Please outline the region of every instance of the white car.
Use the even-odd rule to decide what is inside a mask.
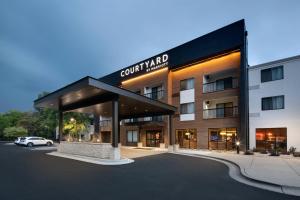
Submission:
[[[19,137],[13,142],[17,145],[19,145],[21,140],[26,138],[24,137]]]
[[[53,141],[51,140],[46,139],[41,137],[31,136],[33,137],[27,137],[21,138],[21,139],[19,143],[21,145],[27,146],[29,147],[41,145],[45,145],[49,146],[53,145]]]

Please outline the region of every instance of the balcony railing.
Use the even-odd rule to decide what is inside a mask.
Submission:
[[[164,90],[160,90],[158,91],[144,94],[144,96],[146,96],[147,97],[155,100],[162,99],[164,95]]]
[[[111,120],[103,120],[99,122],[101,128],[102,127],[110,127],[112,124]]]
[[[234,117],[238,117],[239,113],[238,112],[238,107],[227,107],[223,108],[219,108],[209,109],[203,110],[203,119],[210,119],[223,118]]]
[[[224,78],[226,79],[221,79],[216,81],[204,84],[203,85],[203,93],[208,93],[213,92],[220,91],[228,89],[238,88],[238,78]]]
[[[129,124],[143,122],[161,122],[163,121],[163,117],[161,116],[155,116],[151,117],[145,117],[137,118],[125,119],[124,122],[125,124]]]

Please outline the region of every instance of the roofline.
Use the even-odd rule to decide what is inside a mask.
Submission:
[[[109,84],[101,81],[95,78],[88,76],[87,76],[80,79],[79,80],[67,85],[44,96],[35,100],[34,99],[34,104],[39,104],[40,102],[41,101],[45,99],[51,95],[55,95],[68,87],[74,86],[77,84],[87,84],[87,85],[100,88],[103,87],[102,89],[104,90],[114,92],[119,94],[117,95],[121,95],[125,96],[154,105],[165,108],[166,109],[172,110],[174,113],[177,109],[176,107],[163,102],[152,99],[139,94],[133,92],[129,90],[115,86]],[[101,87],[98,87],[100,83]]]
[[[105,86],[107,88],[103,89],[105,90],[109,88],[119,92],[120,93],[119,95],[127,96],[137,100],[139,100],[138,98],[141,98],[147,103],[153,104],[161,104],[161,106],[168,107],[167,109],[173,110],[174,112],[178,109],[176,107],[166,103],[152,99],[140,94],[135,93],[129,90],[115,86],[109,84],[101,81],[95,78],[88,76],[89,80],[89,85],[96,87],[98,86],[96,85],[100,83],[100,84]],[[137,98],[134,97],[134,96],[139,97]],[[128,94],[130,95],[127,95]]]
[[[68,87],[76,84],[90,77],[91,76],[86,76],[76,81],[66,85],[63,87],[53,91],[54,92],[51,92],[46,95],[41,97],[34,100],[34,104],[35,104],[39,101],[51,95],[52,94],[57,93],[62,90]]]
[[[123,70],[131,66],[133,66],[139,64],[139,63],[147,60],[148,59],[164,54],[175,49],[183,46],[189,43],[191,43],[202,37],[206,37],[211,34],[218,31],[225,29],[230,26],[234,24],[242,22],[244,25],[245,27],[245,19],[241,19],[234,22],[217,29],[211,31],[207,33],[197,37],[193,39],[176,46],[159,53],[156,53],[154,56],[148,57],[145,58],[132,64],[128,65],[110,73],[102,76],[98,78],[100,80],[118,71]],[[238,48],[239,47],[234,47],[234,49]],[[246,32],[246,29],[245,30]]]
[[[271,61],[256,65],[250,66],[249,65],[248,69],[253,69],[269,65],[277,64],[278,63],[287,62],[295,60],[300,59],[300,55],[295,55],[297,56],[293,56],[281,59]]]

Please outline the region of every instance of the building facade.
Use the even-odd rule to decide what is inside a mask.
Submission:
[[[172,118],[173,127],[171,132],[175,137],[175,142],[180,148],[230,150],[235,149],[235,141],[240,140],[243,147],[248,146],[248,89],[247,58],[247,44],[246,40],[247,34],[245,27],[244,20],[241,20],[162,53],[115,72],[99,79],[104,82],[165,103],[177,107],[177,111]],[[134,116],[128,119],[123,119],[120,128],[120,143],[127,146],[148,147],[168,147],[169,142],[168,127],[168,116],[152,116],[147,117]],[[100,116],[100,134],[103,142],[110,142],[110,120]]]
[[[289,150],[290,147],[295,147],[300,150],[300,137],[299,133],[300,115],[300,106],[299,99],[300,95],[298,91],[298,77],[300,73],[300,56],[297,56],[288,58],[249,67],[249,99],[250,139],[250,148],[255,148],[261,150],[265,150],[278,149],[282,151]]]

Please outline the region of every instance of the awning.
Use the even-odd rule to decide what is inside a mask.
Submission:
[[[91,113],[106,116],[111,116],[112,110],[111,101],[117,99],[119,100],[119,118],[121,119],[152,116],[174,114],[177,108],[168,104],[143,96],[122,88],[116,87],[100,81],[97,79],[88,76],[77,81],[55,91],[34,101],[34,106],[38,108],[51,108],[65,112],[72,112]]]

